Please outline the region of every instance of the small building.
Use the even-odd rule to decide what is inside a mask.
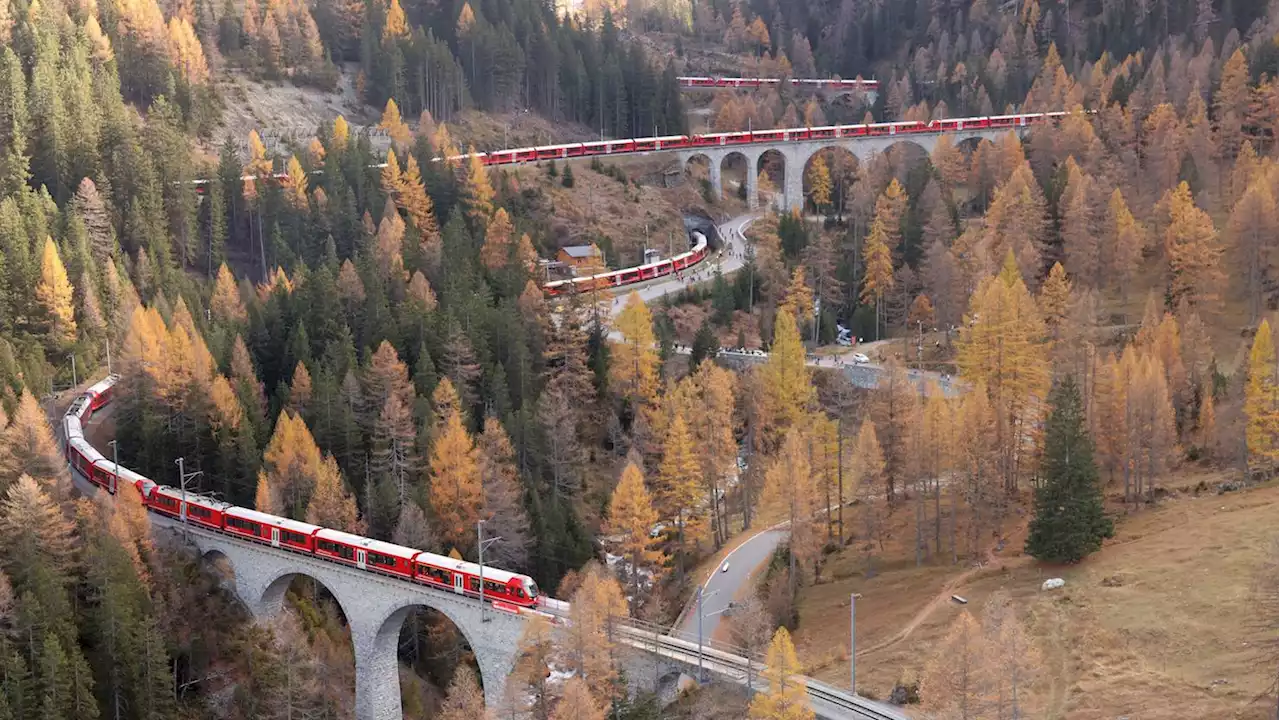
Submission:
[[[557,260],[575,269],[604,267],[604,258],[598,246],[594,244],[561,247],[557,254]]]

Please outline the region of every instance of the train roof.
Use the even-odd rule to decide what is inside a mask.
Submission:
[[[225,511],[233,508],[233,506],[225,502],[216,500],[207,495],[201,494],[188,490],[186,493],[186,502],[189,504],[197,503],[203,506],[214,508]],[[158,485],[156,489],[156,493],[161,493],[181,498],[183,491],[179,488],[163,485]]]
[[[73,439],[83,439],[83,432],[82,425],[79,419],[76,415],[68,414],[64,419],[64,434],[68,442]]]
[[[84,439],[83,436],[69,438],[69,444],[83,455],[93,464],[100,460],[105,459],[100,452]]]
[[[110,374],[105,378],[87,389],[85,394],[95,395],[99,395],[112,387],[118,381],[120,376],[116,374]]]
[[[145,476],[104,457],[102,460],[94,464],[100,465],[106,470],[115,474],[118,478],[127,482],[134,483],[141,481],[154,482]]]
[[[475,575],[480,575],[480,565],[464,560],[458,560],[448,556],[425,552],[421,552],[417,559],[418,563],[435,566]],[[483,574],[485,579],[504,584],[513,579],[524,579],[528,576],[485,565]]]
[[[225,514],[238,518],[270,525],[309,536],[313,535],[324,528],[319,526],[241,507],[232,506],[226,510]]]
[[[68,409],[67,416],[81,419],[88,408],[90,404],[90,398],[88,394],[81,394],[74,399]]]
[[[324,539],[408,560],[411,560],[422,551],[360,536],[337,530],[323,528],[315,533],[317,540]]]

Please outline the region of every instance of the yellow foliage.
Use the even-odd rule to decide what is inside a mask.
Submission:
[[[750,720],[812,720],[814,714],[809,705],[807,687],[790,633],[785,627],[779,627],[773,637],[766,655],[766,667],[762,673],[769,687],[768,691],[757,694],[751,701],[749,712]]]
[[[287,176],[283,183],[286,199],[296,210],[303,211],[307,210],[309,206],[308,199],[308,175],[296,157],[291,155],[287,165]]]
[[[400,0],[392,0],[388,9],[383,30],[383,40],[409,37],[409,31],[407,17],[401,5]]]
[[[36,298],[46,314],[49,324],[49,337],[61,348],[69,347],[75,340],[77,327],[74,315],[73,289],[69,281],[65,267],[51,238],[46,236],[41,261],[41,276],[36,288]]]
[[[389,98],[379,123],[378,127],[386,130],[393,141],[400,145],[407,145],[412,139],[412,134],[406,123],[403,122],[398,106],[393,98]],[[393,9],[399,7],[398,0],[393,0]]]
[[[1265,465],[1267,471],[1273,474],[1276,470],[1278,422],[1277,411],[1277,362],[1276,339],[1268,320],[1264,319],[1257,330],[1249,356],[1248,373],[1248,383],[1246,387],[1245,410],[1247,420],[1246,433],[1248,449],[1252,459],[1260,465]]]
[[[628,297],[624,308],[618,317],[616,327],[623,337],[623,341],[613,345],[613,356],[610,365],[611,379],[624,396],[637,403],[648,404],[654,397],[658,384],[657,372],[659,360],[655,347],[655,338],[650,311],[637,293],[633,291]]]
[[[201,43],[188,19],[181,17],[171,17],[168,24],[168,44],[170,61],[190,85],[204,85],[209,79],[209,70]]]
[[[430,491],[430,503],[439,522],[438,533],[444,544],[467,548],[474,546],[476,521],[481,517],[484,499],[478,455],[471,438],[463,424],[461,414],[455,410],[442,419],[443,429],[438,432],[432,449],[429,463],[431,476]]]

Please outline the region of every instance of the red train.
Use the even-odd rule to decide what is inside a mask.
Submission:
[[[1051,112],[936,120],[928,122],[910,121],[806,128],[774,129],[721,133],[610,140],[510,149],[476,154],[485,166],[495,166],[564,159],[718,146],[883,136],[922,133],[939,133],[971,130],[1016,128],[1058,121],[1066,112]],[[469,159],[471,155],[457,155],[449,159],[461,162]]]
[[[701,262],[709,253],[708,240],[702,232],[693,231],[695,244],[688,252],[652,263],[589,276],[549,282],[543,286],[544,293],[549,296],[554,296],[622,286],[669,275]]]
[[[684,76],[676,78],[682,88],[695,89],[750,89],[780,85],[784,80],[777,78],[710,77],[709,77]],[[785,82],[802,87],[820,89],[861,89],[865,91],[878,91],[878,81],[855,79],[850,80],[836,79],[799,79],[793,78]]]
[[[122,482],[135,486],[147,510],[176,520],[185,517],[190,525],[293,552],[297,552],[375,573],[475,597],[481,596],[481,569],[479,565],[252,510],[238,507],[205,496],[162,485],[107,459],[84,438],[82,422],[111,399],[118,376],[112,375],[90,388],[73,402],[63,419],[67,461],[88,480],[114,495]],[[538,606],[541,595],[536,583],[530,577],[487,566],[483,570],[483,598],[497,609],[512,612]]]

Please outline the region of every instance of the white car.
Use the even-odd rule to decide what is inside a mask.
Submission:
[[[723,573],[728,571],[729,567],[729,562],[726,560],[722,565],[719,571]]]
[[[866,364],[870,363],[870,359],[865,354],[861,353],[853,353],[851,357],[854,363],[861,364]]]

